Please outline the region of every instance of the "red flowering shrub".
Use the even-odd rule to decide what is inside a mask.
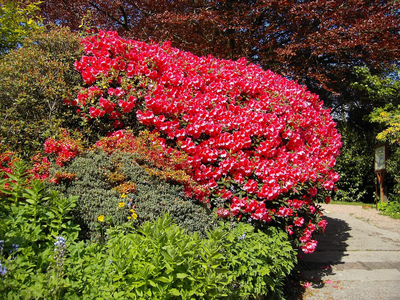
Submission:
[[[309,92],[305,88],[270,71],[265,71],[243,59],[236,61],[221,60],[211,57],[198,57],[171,47],[169,43],[149,45],[142,42],[121,39],[115,32],[101,32],[96,36],[83,39],[86,54],[75,65],[88,87],[82,88],[76,100],[70,103],[79,107],[78,111],[86,121],[112,125],[116,129],[130,127],[137,130],[143,125],[159,134],[166,144],[188,155],[186,172],[199,184],[207,188],[207,193],[202,190],[187,190],[188,194],[216,208],[219,216],[245,219],[259,226],[273,225],[283,227],[296,238],[305,253],[313,252],[317,243],[312,238],[314,232],[323,230],[326,224],[321,221],[319,206],[312,203],[328,197],[338,179],[338,174],[333,170],[341,145],[340,137],[328,109],[324,110],[318,96]]]
[[[6,151],[4,152],[0,152],[0,171],[7,173],[12,173],[12,169],[16,161],[19,161],[19,158],[15,156],[15,153],[10,151]],[[6,178],[6,175],[3,175],[3,178]]]
[[[40,179],[42,181],[48,179],[50,174],[49,169],[50,171],[51,164],[47,157],[43,157],[39,152],[38,154],[32,157],[31,160],[32,169],[29,172],[34,175],[32,176],[36,179]]]
[[[44,145],[44,149],[46,154],[54,154],[56,157],[56,165],[62,166],[69,161],[84,151],[81,140],[72,138],[68,132],[65,129],[62,134],[58,138],[54,139],[55,138],[49,138],[45,141]]]

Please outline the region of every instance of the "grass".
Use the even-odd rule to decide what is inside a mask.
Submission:
[[[351,202],[337,201],[333,201],[333,200],[327,205],[332,204],[345,205],[362,206],[370,206],[374,207],[375,205],[375,203],[371,203],[355,202]]]

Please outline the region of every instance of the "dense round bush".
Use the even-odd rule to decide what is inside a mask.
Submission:
[[[182,186],[166,182],[159,178],[151,175],[135,161],[133,154],[118,152],[109,155],[100,149],[93,150],[78,156],[65,166],[52,169],[50,176],[52,183],[51,189],[60,191],[65,195],[71,195],[78,196],[77,205],[74,212],[74,221],[81,225],[81,238],[101,239],[105,229],[111,225],[121,225],[134,217],[138,225],[156,218],[167,212],[171,215],[172,220],[188,232],[198,232],[204,236],[206,230],[214,228],[214,216],[208,208],[191,199],[184,197]],[[99,222],[100,215],[105,217]]]
[[[305,88],[270,71],[265,71],[243,59],[236,61],[221,60],[211,57],[198,57],[171,47],[169,43],[151,45],[136,41],[122,39],[114,32],[101,32],[97,35],[83,39],[86,54],[75,65],[87,85],[70,104],[77,107],[82,118],[91,124],[100,124],[103,131],[130,127],[137,131],[142,130],[144,126],[160,134],[160,140],[165,146],[174,148],[187,155],[188,174],[204,189],[185,189],[188,194],[216,209],[219,216],[246,219],[260,227],[272,225],[284,227],[295,237],[305,252],[313,252],[317,242],[311,238],[314,231],[324,230],[326,223],[321,221],[319,207],[313,202],[329,200],[339,175],[333,170],[341,145],[340,137],[328,109],[324,110],[318,96],[309,92]]]
[[[32,154],[39,149],[47,138],[59,133],[59,127],[77,127],[81,120],[62,102],[76,94],[76,88],[83,83],[79,73],[73,67],[74,61],[82,55],[83,48],[80,44],[80,39],[78,35],[65,28],[53,26],[42,31],[33,32],[24,42],[23,47],[11,51],[2,57],[0,61],[0,112],[1,116],[0,129],[0,151],[7,150],[15,151],[25,158],[29,158]]]

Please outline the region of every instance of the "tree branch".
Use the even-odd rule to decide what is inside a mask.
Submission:
[[[127,23],[127,20],[125,12],[121,6],[120,5],[120,10],[123,12],[124,22],[122,22],[118,19],[112,15],[108,12],[104,10],[95,3],[91,1],[88,2],[88,3],[97,10],[105,15],[115,22],[122,26],[126,31],[130,31],[130,29]]]
[[[119,8],[123,16],[123,20],[124,20],[123,24],[124,24],[123,26],[125,30],[130,31],[130,29],[128,23],[128,19],[125,11],[122,5],[120,5]],[[125,27],[126,25],[126,29]]]

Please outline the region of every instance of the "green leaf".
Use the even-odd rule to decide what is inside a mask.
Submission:
[[[175,288],[172,289],[171,288],[169,292],[174,296],[179,296],[182,294]]]
[[[176,274],[177,278],[182,279],[188,277],[189,275],[185,273],[178,273]]]
[[[172,282],[172,278],[169,278],[161,276],[161,277],[156,278],[153,280],[159,281],[165,283],[170,283]]]

